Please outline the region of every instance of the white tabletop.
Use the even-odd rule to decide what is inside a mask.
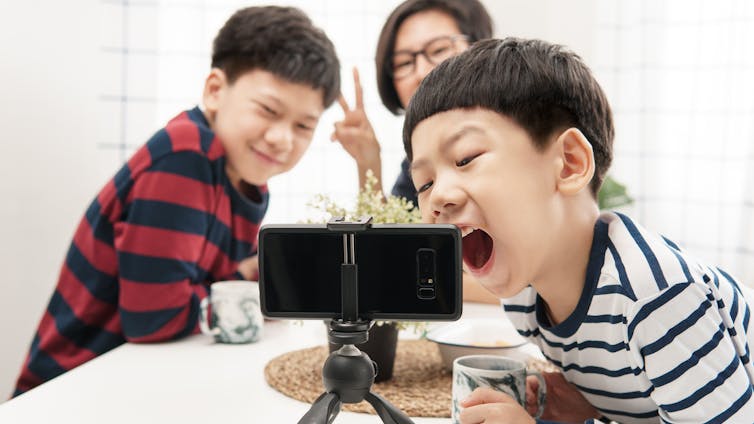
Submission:
[[[222,423],[249,423],[295,422],[306,413],[310,405],[285,396],[266,384],[263,371],[269,360],[285,352],[325,344],[327,332],[321,321],[307,321],[302,324],[286,321],[269,321],[265,323],[263,339],[257,343],[242,345],[217,344],[208,336],[196,335],[175,342],[152,344],[125,344],[51,381],[0,405],[0,423],[102,423]],[[505,317],[500,306],[465,304],[463,317]],[[380,423],[376,415],[351,413],[342,411],[334,423]],[[449,419],[415,418],[416,423],[448,423]],[[410,332],[400,336],[411,337]]]

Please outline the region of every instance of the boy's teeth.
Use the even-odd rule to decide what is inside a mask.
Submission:
[[[468,227],[467,227],[463,229],[462,233],[462,237],[464,237],[470,234],[477,229],[469,227]]]

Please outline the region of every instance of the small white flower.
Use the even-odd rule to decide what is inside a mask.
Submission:
[[[399,196],[389,195],[385,196],[374,188],[377,182],[376,178],[370,169],[368,169],[366,183],[357,196],[355,208],[350,210],[339,205],[327,195],[318,194],[306,205],[314,209],[332,216],[344,216],[349,220],[355,220],[362,216],[367,215],[372,217],[374,223],[411,223],[420,222],[421,218],[419,211],[414,207],[413,202]],[[307,220],[311,223],[317,221]]]

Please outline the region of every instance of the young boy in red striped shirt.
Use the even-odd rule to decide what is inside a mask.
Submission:
[[[156,342],[178,338],[196,332],[200,301],[207,295],[211,282],[227,279],[257,279],[256,242],[258,228],[268,206],[267,179],[292,168],[308,148],[320,116],[339,94],[339,62],[330,40],[299,9],[279,7],[252,7],[239,10],[227,21],[214,40],[211,70],[204,85],[203,106],[180,113],[135,153],[91,203],[77,229],[64,262],[55,291],[39,325],[14,392],[14,397],[128,341],[133,342]]]

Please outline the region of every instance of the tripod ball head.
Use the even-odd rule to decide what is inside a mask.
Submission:
[[[323,383],[327,391],[338,394],[342,403],[357,403],[364,399],[372,385],[377,371],[376,366],[369,356],[350,345],[344,345],[340,350],[329,356],[324,365],[323,372]]]

